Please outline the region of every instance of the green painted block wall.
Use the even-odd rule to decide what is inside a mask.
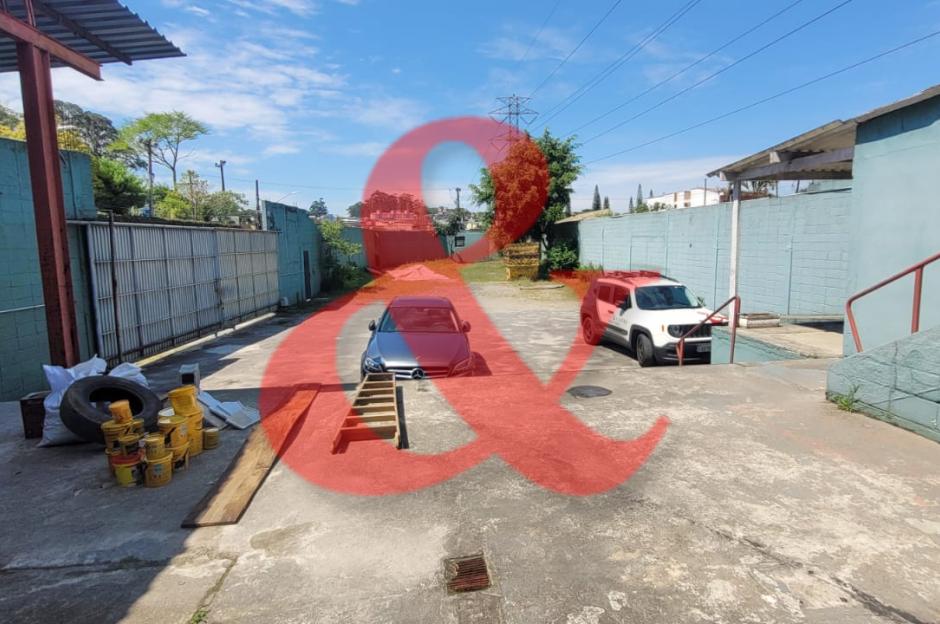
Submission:
[[[262,207],[267,211],[268,229],[278,231],[278,272],[279,296],[287,298],[290,306],[303,302],[305,298],[305,283],[303,255],[306,251],[309,259],[309,277],[312,297],[319,293],[322,275],[320,264],[320,255],[321,239],[319,229],[309,217],[309,213],[296,207],[278,203],[265,201]]]
[[[26,393],[46,388],[41,366],[49,361],[43,297],[31,191],[25,142],[0,139],[0,263],[5,269],[0,275],[0,400],[16,400]],[[81,226],[69,225],[68,230],[70,257],[80,348],[83,359],[93,355],[93,327],[88,290],[84,236]],[[91,182],[90,158],[83,154],[62,152],[62,171],[66,213],[69,219],[92,218],[95,214]]]
[[[940,171],[940,96],[876,118],[858,125],[853,171],[854,182],[848,286],[849,292],[857,292],[927,257],[940,251],[940,198],[937,191]],[[910,333],[913,277],[909,276],[862,299],[855,306],[860,336],[866,350],[905,336]],[[921,328],[926,329],[940,324],[940,262],[926,268],[923,289]],[[856,350],[847,326],[844,351],[848,354]]]

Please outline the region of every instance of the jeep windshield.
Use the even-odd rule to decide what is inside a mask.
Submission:
[[[442,307],[393,307],[388,309],[379,326],[378,331],[383,332],[401,332],[408,333],[412,332],[429,333],[457,333],[458,330],[454,316],[450,309]]]
[[[702,306],[685,285],[658,285],[637,288],[635,294],[636,303],[639,308],[647,310],[662,310],[698,308]]]

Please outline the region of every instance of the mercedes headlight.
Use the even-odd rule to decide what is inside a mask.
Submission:
[[[366,357],[363,363],[366,370],[370,372],[382,372],[383,368],[383,365],[380,358]]]

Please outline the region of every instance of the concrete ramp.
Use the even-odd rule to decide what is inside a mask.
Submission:
[[[828,371],[827,396],[834,400],[840,397],[847,397],[846,401],[853,399],[855,409],[940,442],[940,326],[904,338],[845,358],[833,364]]]

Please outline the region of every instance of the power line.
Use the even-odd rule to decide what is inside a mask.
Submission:
[[[779,11],[731,39],[719,47],[704,55],[693,62],[642,92],[636,95],[576,128],[567,134],[574,134],[600,120],[610,115],[644,96],[719,53],[729,46],[764,26],[804,1],[805,0],[796,0]]]
[[[587,40],[621,3],[623,0],[616,0],[603,16],[567,55],[535,88],[529,95],[529,98],[533,96],[556,74]]]
[[[280,187],[299,188],[314,190],[354,191],[362,192],[363,187],[335,187],[329,186],[307,185],[283,182],[265,181],[266,186],[278,188]],[[451,187],[421,187],[425,191],[449,191]],[[382,191],[387,192],[413,192],[415,189],[384,189],[383,187]],[[231,180],[245,182],[254,182],[254,179],[247,179],[228,176],[227,180]]]
[[[556,11],[562,0],[557,0],[544,20],[522,56],[518,61],[520,65],[525,61],[529,53],[541,35],[545,27]]]
[[[688,12],[702,0],[690,0],[653,31],[598,74],[580,87],[561,102],[547,111],[548,117],[539,124],[543,127],[552,119],[572,105],[584,95],[599,84],[635,56]]]
[[[778,43],[811,25],[855,0],[844,0],[840,3],[769,42],[700,80],[651,106],[583,141],[582,145],[589,143],[637,119],[694,89]]]
[[[905,49],[932,38],[940,35],[940,29],[928,34],[839,69],[748,104],[666,135],[630,147],[584,163],[588,165],[649,146],[688,132],[753,108],[849,71]]]

